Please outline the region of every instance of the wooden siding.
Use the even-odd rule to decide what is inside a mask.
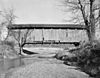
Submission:
[[[57,29],[59,30],[55,29],[47,29],[43,30],[39,29],[36,29],[34,30],[33,31],[28,38],[28,42],[39,41],[43,41],[43,37],[44,39],[44,41],[48,41],[53,40],[57,42],[59,41],[62,42],[77,42],[86,40],[87,42],[88,38],[86,34],[86,31],[84,30],[72,30],[66,29],[68,30],[62,29]]]

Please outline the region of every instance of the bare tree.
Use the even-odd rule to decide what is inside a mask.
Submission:
[[[17,41],[17,43],[19,47],[19,54],[21,54],[22,48],[24,45],[26,41],[28,34],[29,36],[30,30],[26,29],[28,30],[14,30],[8,29],[8,34],[5,40],[10,39],[8,38],[12,36],[14,39],[16,43]],[[11,25],[12,27],[15,22],[16,16],[14,13],[14,9],[12,9],[14,8],[2,11],[1,16],[2,14],[3,20],[3,22],[1,23],[6,24],[6,27],[9,28],[10,28]],[[2,26],[3,26],[3,25],[2,24]]]
[[[11,9],[5,10],[5,8],[2,12],[1,10],[2,22],[1,21],[2,26],[6,26],[7,29],[8,27],[13,25],[16,17],[14,13],[14,9],[12,7]],[[8,28],[8,33],[6,38],[5,39],[6,41],[9,36],[10,30]]]
[[[22,49],[25,44],[27,40],[27,38],[31,32],[29,29],[23,30],[18,29],[16,30],[11,30],[11,34],[17,42],[17,43],[19,47],[19,53],[21,56]]]
[[[79,23],[84,25],[85,27],[86,25],[86,29],[89,40],[92,45],[92,43],[95,39],[96,41],[96,34],[95,36],[96,30],[96,26],[98,26],[98,22],[100,21],[99,18],[100,20],[100,4],[98,4],[99,2],[99,0],[64,0],[63,2],[64,6],[67,6],[67,13],[68,11],[71,12],[73,14],[74,14],[70,21],[74,21],[74,23]]]

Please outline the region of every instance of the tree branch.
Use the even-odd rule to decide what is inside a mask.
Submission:
[[[83,5],[82,5],[80,0],[78,0],[80,7],[81,12],[84,20],[85,25],[88,26],[88,19],[86,18],[85,9],[85,5],[83,8]]]

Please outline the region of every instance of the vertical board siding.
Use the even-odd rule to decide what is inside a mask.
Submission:
[[[38,29],[34,30],[35,41],[42,41],[42,31],[43,30]]]
[[[28,39],[32,39],[31,40],[27,40],[31,42],[36,41],[43,41],[43,37],[44,39],[44,41],[53,40],[63,42],[77,42],[86,40],[87,42],[88,38],[86,34],[86,31],[84,30],[74,30],[66,29],[68,30],[62,29],[34,29],[32,33],[30,35]]]

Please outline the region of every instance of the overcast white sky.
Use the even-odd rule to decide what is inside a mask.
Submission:
[[[15,14],[18,18],[16,19],[16,23],[66,23],[63,21],[65,17],[69,18],[68,17],[69,15],[66,16],[65,13],[62,11],[60,6],[58,6],[60,2],[58,1],[60,0],[0,0],[0,9],[7,8],[11,8],[12,6],[15,10]]]

